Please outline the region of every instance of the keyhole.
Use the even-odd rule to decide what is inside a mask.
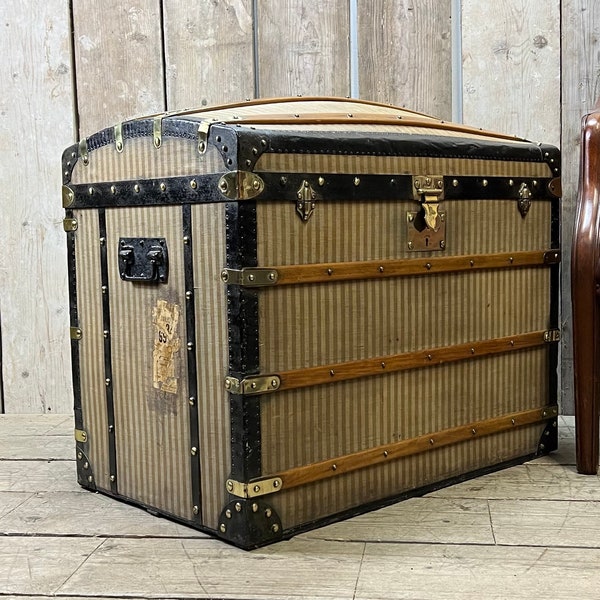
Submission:
[[[430,238],[429,237],[425,237],[425,246],[427,247],[429,246],[429,242]]]

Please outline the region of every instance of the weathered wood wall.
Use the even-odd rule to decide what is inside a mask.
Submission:
[[[0,200],[3,217],[0,223],[0,319],[3,398],[6,412],[71,412],[71,396],[65,251],[60,196],[60,156],[63,148],[81,137],[135,115],[259,96],[297,95],[350,95],[403,105],[448,119],[462,111],[464,122],[562,145],[564,156],[563,170],[565,259],[562,280],[568,284],[568,255],[575,197],[579,120],[599,92],[599,11],[592,0],[543,0],[543,11],[535,0],[498,0],[492,4],[469,0],[202,0],[191,3],[180,0],[49,0],[45,2],[0,3],[0,77],[4,83],[0,106]],[[564,411],[572,411],[569,304],[565,302],[563,323]],[[453,56],[462,45],[462,70],[453,72]]]

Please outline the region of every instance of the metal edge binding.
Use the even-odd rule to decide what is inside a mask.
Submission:
[[[79,442],[76,447],[76,464],[78,481],[80,485],[94,491],[96,490],[96,485],[93,468],[92,468],[91,463],[84,449],[81,445],[86,442]]]
[[[74,167],[77,162],[78,158],[78,144],[74,144],[64,149],[62,156],[62,165],[63,171],[62,176],[63,184],[66,185],[70,183]]]
[[[281,519],[272,506],[258,499],[249,500],[245,499],[234,499],[224,507],[219,516],[217,535],[223,539],[245,549],[255,548],[282,539],[283,529]]]
[[[558,447],[558,428],[557,413],[549,416],[549,420],[540,437],[536,453],[538,456],[547,454],[557,449]]]

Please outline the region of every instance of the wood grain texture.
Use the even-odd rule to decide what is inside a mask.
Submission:
[[[201,0],[191,3],[180,0],[163,0],[165,35],[166,81],[167,107],[172,110],[238,101],[254,97],[253,22],[252,0],[227,0],[223,1]]]
[[[2,334],[2,372],[5,410],[12,413],[69,412],[72,406],[71,391],[67,274],[65,251],[65,236],[62,226],[63,213],[60,202],[60,156],[64,147],[72,142],[72,89],[67,4],[56,0],[41,4],[28,0],[17,4],[5,3],[0,4],[0,35],[2,95],[0,99],[0,207],[2,214],[0,233],[2,248],[0,255],[0,314]]]
[[[563,411],[567,414],[574,414],[572,334],[572,321],[570,297],[571,273],[569,266],[579,173],[579,155],[581,124],[582,117],[593,108],[600,94],[600,5],[592,0],[563,0],[561,14],[563,67],[561,83],[562,97],[561,112],[561,144],[563,155],[562,168],[563,172],[562,233],[562,243],[565,258],[562,274],[563,301],[562,306],[562,365]]]
[[[160,0],[108,0],[102,3],[83,0],[73,2],[74,49],[77,78],[76,82],[79,125],[79,137],[85,137],[99,130],[140,114],[152,113],[164,110],[164,83]]]
[[[349,9],[347,0],[331,0],[324,2],[317,0],[258,0],[256,18],[258,70],[258,92],[261,97],[277,96],[314,95],[346,96],[350,93],[349,36]]]
[[[542,11],[538,3],[519,0],[500,0],[492,5],[474,0],[462,0],[463,99],[463,118],[467,123],[558,145],[560,138],[560,4],[557,0],[547,0]]]
[[[415,2],[404,0],[394,2],[375,0],[368,2],[358,2],[358,45],[359,93],[361,97],[404,106],[448,119],[452,116],[451,26],[451,0],[430,0]]]

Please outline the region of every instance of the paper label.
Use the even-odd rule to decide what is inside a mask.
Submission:
[[[178,334],[179,312],[179,306],[163,300],[158,300],[156,305],[153,309],[152,315],[155,332],[153,355],[153,387],[167,393],[176,394],[178,390],[178,380],[176,374],[176,356],[180,349],[181,342]]]

